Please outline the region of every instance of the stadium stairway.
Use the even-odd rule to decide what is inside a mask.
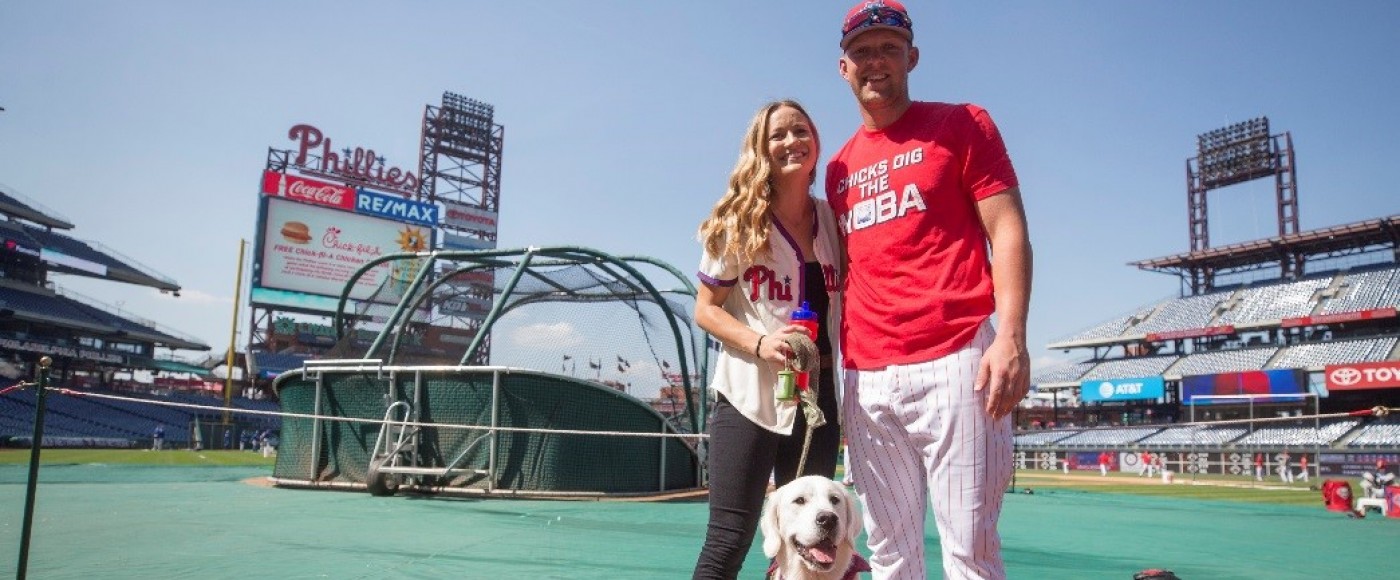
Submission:
[[[1312,299],[1314,302],[1314,308],[1307,314],[1312,315],[1321,314],[1329,300],[1340,295],[1349,284],[1348,280],[1349,276],[1343,275],[1338,275],[1333,278],[1329,286],[1319,291]]]
[[[1350,430],[1332,442],[1328,447],[1335,448],[1347,448],[1353,440],[1360,436],[1370,422],[1368,421],[1361,421]]]

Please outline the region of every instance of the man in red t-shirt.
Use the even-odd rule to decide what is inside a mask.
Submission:
[[[926,578],[924,547],[925,497],[933,504],[942,549],[944,578],[1005,578],[997,525],[1004,491],[1011,477],[1012,437],[1010,413],[1029,389],[1029,358],[1024,340],[1031,279],[1031,250],[1016,176],[998,129],[986,111],[975,105],[912,101],[907,77],[920,60],[905,6],[894,0],[867,0],[853,6],[843,23],[839,68],[857,100],[864,123],[827,164],[826,194],[839,222],[849,259],[841,335],[845,372],[844,424],[852,451],[855,483],[865,509],[873,578]],[[995,330],[989,321],[994,311],[999,319]]]

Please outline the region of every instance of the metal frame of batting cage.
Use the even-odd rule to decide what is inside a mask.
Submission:
[[[321,377],[323,373],[374,371],[381,377],[386,370],[409,372],[456,370],[463,371],[489,371],[492,375],[491,424],[486,434],[470,442],[460,455],[443,467],[420,467],[415,453],[405,453],[417,438],[419,420],[414,407],[401,401],[387,407],[371,455],[366,480],[370,491],[379,495],[394,493],[399,476],[446,476],[471,472],[494,480],[495,439],[501,427],[495,419],[502,372],[519,373],[521,369],[470,365],[470,361],[486,359],[478,354],[495,323],[515,308],[545,302],[645,302],[655,304],[667,321],[673,337],[690,430],[698,435],[705,424],[706,405],[694,401],[691,367],[697,368],[701,402],[709,399],[705,392],[709,353],[699,334],[688,327],[684,333],[678,324],[676,312],[663,294],[678,294],[694,298],[697,293],[692,283],[670,264],[646,256],[618,256],[582,247],[533,247],[521,249],[422,252],[389,254],[366,262],[345,282],[333,320],[337,344],[343,344],[355,320],[346,309],[351,306],[350,294],[357,282],[375,268],[397,260],[413,264],[422,261],[372,343],[358,359],[310,361],[301,370],[303,376],[315,375],[317,387],[316,415],[320,414]],[[489,310],[462,356],[458,366],[404,366],[395,364],[406,325],[414,320],[410,314],[428,306],[437,289],[457,277],[477,270],[514,269],[503,285],[491,289],[496,294]],[[600,293],[568,287],[535,270],[581,266],[598,280],[610,280],[619,283]],[[647,263],[668,273],[683,284],[679,289],[660,290],[634,266]],[[478,444],[488,444],[491,458],[487,473],[457,465]],[[528,277],[558,290],[512,299],[521,280]],[[313,424],[312,457],[319,456],[320,420]],[[694,447],[701,457],[698,475],[703,482],[704,442]],[[665,486],[665,432],[663,427],[661,485]],[[457,265],[453,270],[436,273],[439,261]],[[412,399],[418,400],[422,381],[415,378]],[[682,335],[688,335],[691,364]]]
[[[406,313],[414,311],[439,287],[458,274],[476,270],[514,267],[515,270],[500,292],[502,299],[495,301],[459,362],[462,366],[469,364],[496,322],[512,309],[537,300],[513,304],[508,308],[502,308],[524,275],[538,276],[531,271],[531,267],[553,267],[573,265],[591,265],[622,279],[614,268],[631,277],[634,294],[656,304],[666,317],[674,338],[691,431],[699,434],[706,423],[704,403],[697,406],[693,399],[690,369],[685,356],[686,348],[681,339],[682,333],[676,322],[676,316],[658,289],[631,264],[648,264],[667,271],[683,284],[683,288],[666,291],[687,295],[693,299],[696,295],[694,285],[674,267],[659,260],[643,256],[615,256],[598,250],[572,246],[555,246],[472,251],[444,250],[429,252],[389,254],[369,261],[359,268],[346,283],[339,299],[333,321],[337,342],[341,341],[350,321],[345,315],[350,293],[359,279],[376,267],[394,260],[426,259],[362,359],[374,359],[391,333],[396,337],[385,364],[393,364],[402,332],[395,332],[410,319]],[[470,266],[461,267],[435,280],[421,293],[417,292],[431,275],[437,261],[472,262]],[[702,379],[708,375],[708,349],[695,341],[697,333],[691,332],[690,352],[696,358],[698,375]],[[701,402],[708,400],[705,381],[701,379],[699,387]],[[409,300],[416,294],[420,294],[415,302]]]

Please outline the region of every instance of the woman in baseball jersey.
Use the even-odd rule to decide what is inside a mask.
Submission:
[[[710,387],[717,398],[708,429],[709,524],[693,578],[736,578],[754,539],[770,474],[779,487],[801,475],[834,476],[840,441],[834,370],[830,364],[839,307],[837,288],[840,248],[831,208],[811,196],[819,150],[818,131],[800,104],[789,100],[768,103],[757,112],[746,133],[740,155],[725,193],[698,230],[702,248],[695,320],[722,344]],[[827,421],[805,442],[806,422],[795,401],[780,401],[775,398],[778,374],[792,354],[787,337],[807,330],[789,322],[791,313],[805,303],[818,314],[819,330],[815,339],[823,369],[809,377]],[[802,475],[796,472],[804,444],[810,445]]]

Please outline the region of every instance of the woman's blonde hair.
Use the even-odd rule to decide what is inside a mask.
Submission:
[[[746,132],[738,161],[730,176],[727,190],[714,207],[710,215],[700,226],[698,236],[706,252],[713,256],[732,256],[741,263],[749,263],[768,251],[768,236],[772,219],[770,214],[772,165],[769,159],[767,145],[770,115],[782,107],[794,108],[808,120],[817,149],[812,156],[820,159],[820,141],[811,117],[801,105],[793,100],[780,100],[768,103],[757,111]],[[809,183],[814,182],[816,172],[814,167]]]

